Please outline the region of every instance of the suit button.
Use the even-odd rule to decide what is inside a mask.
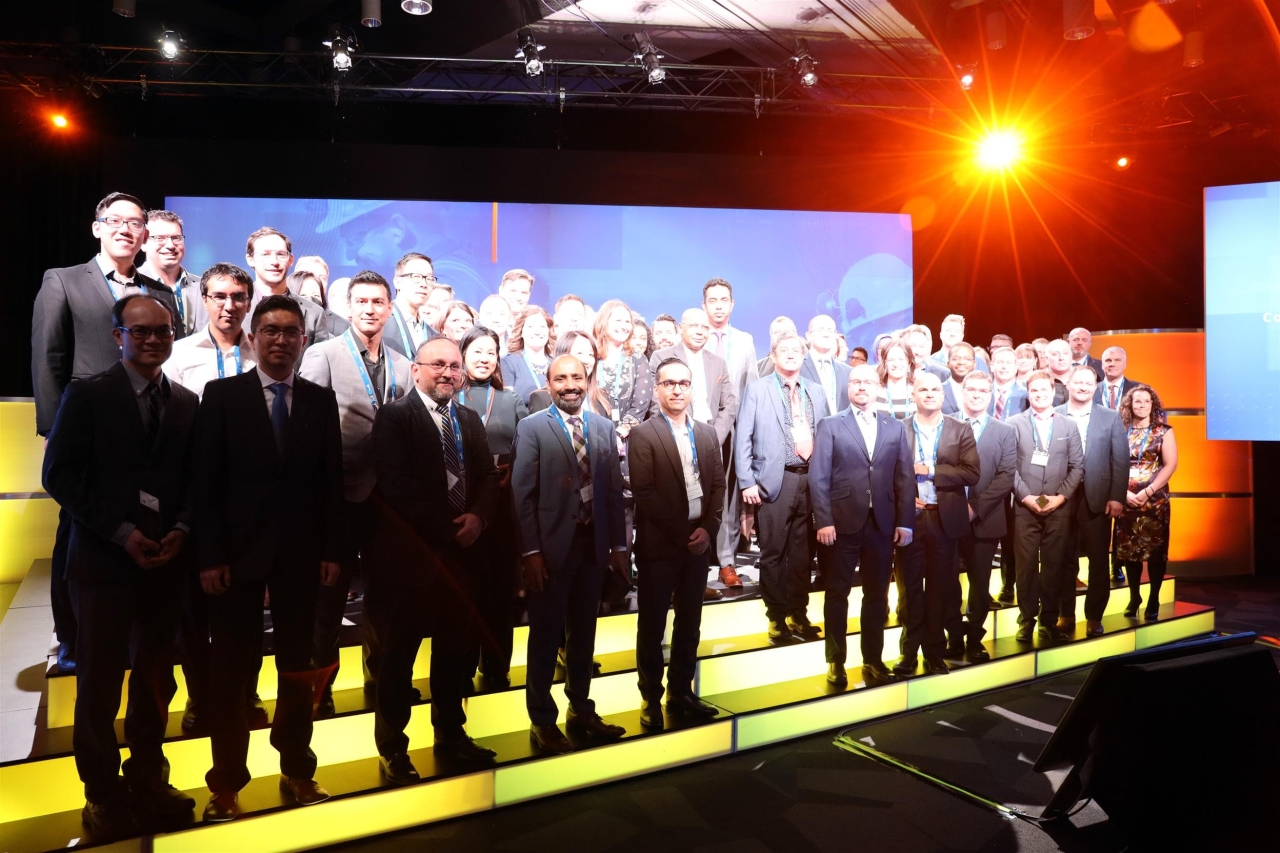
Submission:
[[[872,494],[871,490],[867,490],[866,493],[866,494],[870,495]]]
[[[869,466],[869,471],[873,471],[874,470],[873,466]]]

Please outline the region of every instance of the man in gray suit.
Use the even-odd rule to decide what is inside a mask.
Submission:
[[[364,270],[352,278],[349,287],[352,327],[343,335],[306,350],[298,375],[319,385],[333,389],[337,399],[343,446],[344,524],[340,573],[336,584],[320,589],[316,607],[313,662],[320,667],[333,667],[320,702],[318,717],[334,714],[331,687],[338,669],[339,635],[349,589],[373,524],[372,508],[366,502],[376,483],[371,440],[374,419],[380,407],[405,395],[413,385],[409,359],[384,343],[383,332],[392,311],[390,285],[379,273]],[[363,626],[365,675],[377,673],[377,645],[366,609]]]
[[[774,372],[746,386],[735,435],[735,464],[743,505],[757,508],[760,584],[769,624],[769,639],[778,642],[816,637],[820,632],[807,617],[811,541],[813,537],[812,508],[808,479],[816,424],[830,413],[822,389],[800,375],[806,346],[796,334],[784,334],[774,342],[772,353]]]
[[[1066,632],[1074,631],[1075,622],[1075,581],[1079,571],[1078,556],[1082,550],[1088,561],[1088,577],[1085,607],[1088,636],[1099,636],[1103,631],[1101,620],[1109,597],[1110,577],[1108,562],[1112,520],[1123,514],[1130,456],[1126,429],[1117,412],[1094,403],[1097,380],[1092,368],[1083,364],[1072,367],[1067,383],[1070,400],[1055,410],[1074,420],[1080,434],[1083,453],[1083,483],[1068,503],[1069,527],[1061,570],[1061,609],[1057,627]]]
[[[179,338],[191,335],[203,328],[210,321],[201,294],[200,275],[188,271],[181,265],[185,255],[185,238],[183,222],[177,214],[167,210],[147,211],[147,238],[143,246],[146,261],[139,269],[140,273],[163,284],[173,292],[178,315],[176,324]]]
[[[1060,599],[1060,574],[1063,551],[1068,537],[1069,511],[1064,508],[1083,479],[1083,453],[1079,433],[1072,419],[1053,411],[1054,379],[1048,371],[1035,371],[1028,376],[1027,385],[1030,409],[1007,422],[1017,431],[1017,466],[1014,477],[1015,514],[1014,519],[1017,597],[1020,615],[1016,640],[1031,643],[1037,618],[1041,620],[1040,637],[1054,640],[1069,639],[1056,625]]]
[[[345,331],[350,324],[309,299],[300,297],[289,290],[286,282],[289,270],[293,262],[292,245],[288,236],[273,228],[263,226],[249,236],[246,243],[246,263],[255,275],[254,297],[250,309],[250,317],[261,299],[269,295],[287,295],[300,305],[303,313],[307,347],[321,343]]]
[[[584,408],[587,389],[585,368],[577,358],[564,354],[549,364],[547,382],[554,405],[520,421],[512,448],[511,483],[519,543],[528,595],[529,629],[526,686],[526,703],[531,722],[530,738],[539,749],[554,753],[569,752],[574,748],[557,725],[558,710],[551,691],[558,647],[567,632],[566,696],[570,704],[566,725],[571,732],[606,740],[621,738],[626,729],[602,720],[589,696],[596,622],[605,570],[627,573],[626,539],[618,442],[613,422]]]
[[[843,411],[849,407],[847,388],[849,369],[837,356],[837,329],[834,319],[826,315],[816,315],[809,323],[806,339],[810,348],[801,366],[801,376],[824,393],[828,412],[833,414]]]
[[[70,383],[105,371],[121,359],[121,348],[113,335],[112,308],[119,298],[142,291],[161,302],[177,320],[176,306],[172,293],[160,283],[137,272],[133,262],[147,236],[145,210],[140,200],[124,193],[112,193],[98,203],[90,231],[99,241],[99,253],[86,264],[46,270],[34,306],[32,320],[32,374],[38,434],[46,437],[52,427],[65,389]],[[64,672],[75,671],[76,620],[65,575],[71,520],[67,512],[61,510],[52,557],[51,600],[58,645],[58,669]]]

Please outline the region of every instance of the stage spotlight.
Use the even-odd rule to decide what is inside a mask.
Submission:
[[[541,75],[544,70],[544,65],[540,58],[540,51],[545,47],[538,44],[535,36],[531,28],[526,27],[519,30],[518,36],[520,48],[514,56],[518,59],[524,59],[527,76],[533,77]]]
[[[1111,158],[1108,163],[1111,168],[1117,171],[1125,171],[1130,168],[1133,163],[1133,159],[1127,155],[1122,154]]]
[[[816,85],[818,78],[815,69],[817,62],[813,58],[806,38],[797,38],[796,55],[792,58],[796,65],[796,72],[802,84],[809,87]]]
[[[59,130],[64,130],[68,128],[70,123],[66,115],[61,113],[55,113],[49,116],[49,119],[52,125]]]
[[[975,67],[971,65],[958,65],[957,68],[959,75],[959,83],[963,91],[969,91],[976,79]]]
[[[381,26],[382,22],[381,9],[381,0],[361,0],[361,18],[360,23],[367,28],[375,28]]]
[[[184,40],[179,34],[171,30],[165,30],[159,38],[160,50],[163,57],[169,60],[173,60],[177,58]]]
[[[331,50],[334,70],[339,73],[344,73],[352,67],[352,59],[351,54],[355,51],[357,44],[354,34],[348,28],[335,23],[330,30],[329,39],[322,43]]]
[[[993,131],[984,138],[978,145],[977,160],[983,168],[994,171],[1007,170],[1019,159],[1021,150],[1021,140],[1015,133],[1008,131]]]
[[[634,36],[637,48],[634,57],[642,66],[646,73],[648,81],[652,84],[660,83],[665,80],[666,72],[660,65],[660,61],[663,55],[657,52],[647,31],[639,31]]]
[[[401,5],[402,10],[412,15],[419,16],[423,16],[428,14],[432,11],[433,7],[432,3],[427,0],[402,0]]]
[[[113,12],[121,17],[132,18],[136,16],[136,0],[113,0]]]
[[[1189,30],[1184,37],[1184,51],[1183,66],[1190,68],[1198,67],[1204,64],[1205,33],[1201,30]]]
[[[1096,19],[1094,11],[1094,0],[1063,0],[1063,37],[1067,40],[1080,40],[1088,38],[1093,35],[1096,30]]]

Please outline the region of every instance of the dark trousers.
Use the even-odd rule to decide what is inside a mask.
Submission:
[[[558,709],[551,692],[558,646],[566,636],[566,695],[573,711],[578,714],[594,714],[595,705],[589,697],[597,613],[599,608],[605,568],[596,561],[593,524],[578,527],[564,565],[547,567],[548,577],[542,592],[527,591],[529,626],[526,679],[526,704],[531,723],[538,726],[556,724]]]
[[[245,697],[263,642],[262,606],[265,589],[270,591],[276,669],[278,673],[277,699],[269,740],[279,753],[281,774],[294,778],[311,779],[318,763],[309,745],[312,733],[312,701],[318,675],[311,669],[312,633],[314,628],[319,564],[273,566],[264,581],[233,578],[228,592],[210,598],[211,656],[209,718],[213,765],[206,775],[206,784],[214,794],[238,792],[251,780],[246,763],[249,743],[249,727]]]
[[[211,664],[210,641],[209,596],[204,593],[200,583],[198,572],[188,572],[181,593],[181,601],[179,633],[182,671],[190,702],[199,710],[202,703],[206,703],[209,691]],[[257,695],[257,688],[263,658],[262,645],[259,643],[252,670],[246,682],[245,701],[250,703]]]
[[[914,658],[922,649],[926,658],[940,659],[945,649],[945,629],[946,603],[952,582],[958,585],[956,570],[956,543],[943,531],[936,506],[920,510],[917,515],[911,545],[895,549],[900,620],[903,624],[900,645],[902,656],[907,659]]]
[[[59,642],[75,646],[77,642],[77,620],[68,581],[65,575],[72,519],[65,509],[60,509],[52,554],[50,581],[50,598],[56,636]]]
[[[700,630],[700,622],[709,552],[666,558],[637,560],[638,611],[636,652],[639,690],[643,699],[654,703],[662,699],[664,663],[662,645],[668,607],[674,598],[674,624],[667,679],[669,695],[692,695]]]
[[[171,568],[159,568],[143,582],[94,584],[71,582],[69,588],[75,608],[81,639],[77,659],[73,746],[78,773],[84,784],[86,800],[102,803],[114,795],[120,784],[120,751],[114,727],[126,669],[130,670],[124,733],[131,752],[123,767],[125,778],[140,784],[167,781],[169,767],[162,750],[168,716],[168,706],[176,692],[172,652],[177,620],[177,608],[184,572]]]
[[[332,685],[337,675],[340,653],[340,633],[353,578],[359,571],[360,553],[366,542],[372,527],[372,507],[366,502],[344,502],[343,523],[343,540],[338,581],[331,587],[319,586],[316,606],[312,658],[316,669],[332,667],[327,685]],[[377,645],[376,631],[368,630],[367,602],[362,633],[365,668],[367,672],[376,672]]]
[[[1110,596],[1110,568],[1109,555],[1112,519],[1104,513],[1093,513],[1089,507],[1083,488],[1079,488],[1061,511],[1070,511],[1069,528],[1063,553],[1060,577],[1060,613],[1074,620],[1076,595],[1075,583],[1079,570],[1078,555],[1082,553],[1087,557],[1087,590],[1085,598],[1085,619],[1090,620],[1101,620]]]
[[[472,650],[469,654],[467,673],[473,675],[478,661],[480,672],[488,676],[503,677],[509,674],[513,649],[513,635],[517,608],[516,593],[520,561],[515,538],[511,533],[515,528],[510,516],[510,499],[499,504],[495,521],[491,522],[480,543],[487,553],[483,568],[475,584],[475,595],[478,623]]]
[[[1001,591],[1014,591],[1016,584],[1016,551],[1014,541],[1014,523],[1015,509],[1012,500],[1005,505],[1006,525],[1006,534],[1000,541],[1001,563]]]
[[[374,599],[377,622],[375,629],[381,643],[374,720],[375,743],[381,755],[390,756],[408,751],[409,740],[404,731],[412,714],[412,670],[422,639],[429,633],[432,638],[430,661],[431,718],[438,737],[455,735],[467,722],[463,704],[463,686],[469,654],[473,648],[474,612],[469,586],[456,575],[441,571],[429,586],[410,586],[372,581],[366,591],[366,600]]]
[[[884,628],[888,616],[887,595],[892,563],[893,529],[882,530],[876,522],[874,514],[869,512],[866,522],[860,532],[837,532],[834,559],[829,563],[830,572],[824,579],[825,654],[828,662],[844,663],[847,655],[848,598],[855,573],[861,572],[862,594],[860,636],[862,657],[865,664],[882,661]]]
[[[787,616],[805,617],[807,611],[811,561],[810,541],[813,537],[812,507],[806,473],[784,471],[779,496],[772,502],[763,502],[759,505],[756,520],[760,556],[758,564],[762,597],[765,603],[767,616],[771,622],[782,622]]]
[[[950,586],[951,590],[947,604],[947,631],[950,642],[956,645],[967,642],[980,643],[985,633],[984,623],[990,609],[991,601],[990,586],[993,560],[999,540],[976,537],[972,534],[962,537],[957,543],[960,566],[967,572],[969,584],[967,601],[964,606],[964,620],[960,619],[961,599],[959,578],[957,574]]]
[[[1021,505],[1015,509],[1014,529],[1015,551],[1017,562],[1017,599],[1020,612],[1019,624],[1033,626],[1038,616],[1044,625],[1053,625],[1058,617],[1061,585],[1059,578],[1070,518],[1068,503],[1047,516],[1038,515]]]

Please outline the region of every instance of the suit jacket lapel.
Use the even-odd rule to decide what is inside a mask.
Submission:
[[[786,415],[782,398],[782,391],[780,390],[775,393],[768,393],[767,395],[771,402],[771,407],[777,418],[780,431],[786,431]],[[775,388],[778,384],[775,372]],[[810,424],[811,429],[817,426]]]
[[[99,294],[99,298],[105,301],[108,307],[113,307],[114,301],[111,290],[95,258],[90,260],[84,268],[90,290]]]
[[[857,422],[853,407],[851,407],[839,416],[844,423],[849,432],[851,432],[857,445],[863,452],[869,461],[873,458],[871,452],[867,447],[860,428]]]
[[[441,435],[434,418],[428,410],[425,404],[417,393],[412,393],[409,405],[413,415],[414,429],[427,437],[428,452],[432,455],[437,464],[439,470],[444,471],[444,460]]]
[[[684,494],[687,503],[687,493],[685,488],[683,466],[672,431],[665,418],[660,415],[661,425],[658,429],[658,439],[674,472],[680,491]],[[691,418],[691,413],[686,411],[686,418]]]
[[[552,410],[556,404],[553,403],[551,408],[547,409],[545,413],[550,429],[557,438],[565,456],[575,482],[578,478],[578,465],[577,458],[565,429],[561,427],[556,415]]]

